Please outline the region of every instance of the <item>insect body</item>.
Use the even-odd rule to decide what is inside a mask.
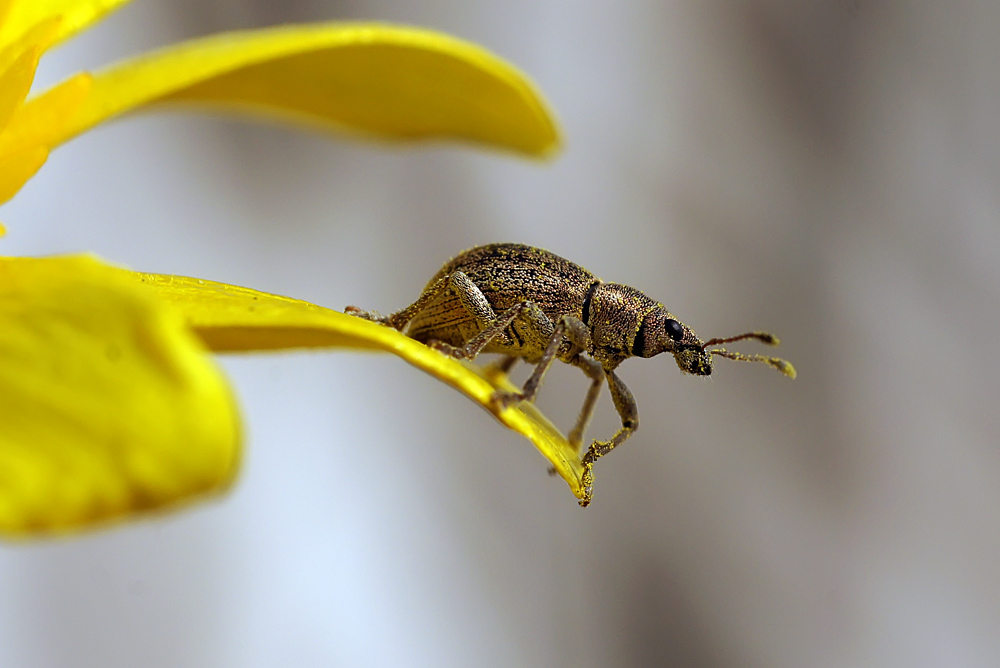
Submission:
[[[547,251],[520,244],[492,244],[469,249],[450,261],[431,279],[416,302],[402,310],[384,317],[349,306],[346,312],[385,324],[458,359],[472,359],[482,352],[504,354],[501,366],[506,371],[520,358],[536,366],[520,392],[496,392],[491,401],[499,408],[534,399],[547,369],[556,358],[581,369],[591,381],[581,412],[568,440],[579,449],[603,383],[607,383],[623,427],[609,441],[595,441],[583,456],[585,497],[580,505],[588,505],[593,486],[593,463],[626,440],[638,428],[638,413],[634,397],[614,371],[627,357],[652,357],[664,352],[671,353],[682,372],[703,376],[712,374],[712,354],[738,360],[765,362],[794,378],[792,365],[777,358],[736,353],[708,347],[750,337],[775,346],[778,339],[764,332],[752,332],[729,338],[701,341],[692,330],[674,317],[664,306],[628,285],[605,283],[581,267]]]

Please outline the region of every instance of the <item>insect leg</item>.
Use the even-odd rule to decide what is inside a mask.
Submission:
[[[424,291],[413,304],[401,310],[386,316],[381,316],[373,311],[365,311],[353,306],[345,306],[345,313],[389,326],[399,331],[403,330],[413,317],[450,287],[449,282],[450,276],[445,276],[438,280]]]
[[[489,327],[496,319],[496,315],[486,298],[479,289],[464,272],[457,271],[439,279],[427,288],[414,303],[401,310],[384,317],[372,311],[365,311],[353,306],[346,307],[345,312],[355,316],[381,323],[402,332],[412,319],[445,292],[451,290],[456,294],[462,307],[473,316],[481,328]]]
[[[584,498],[580,501],[580,505],[585,507],[589,504],[593,490],[593,466],[595,461],[605,455],[625,441],[638,427],[638,416],[637,405],[631,392],[612,370],[604,370],[615,406],[622,420],[622,427],[610,441],[594,441],[582,459],[584,470],[582,477],[582,482],[585,492]]]
[[[585,455],[583,460],[595,461],[608,453],[627,439],[638,427],[639,422],[636,402],[631,392],[619,377],[613,371],[607,370],[605,372],[615,407],[622,421],[622,427],[609,442],[595,441]]]
[[[589,345],[589,333],[585,325],[579,319],[572,316],[563,316],[553,328],[551,322],[543,312],[532,304],[527,313],[526,319],[536,335],[549,337],[546,346],[533,372],[524,385],[521,392],[495,392],[490,402],[501,409],[514,403],[534,400],[546,372],[557,357],[566,337],[576,347],[581,348]]]
[[[507,355],[493,365],[493,368],[505,375],[509,375],[511,370],[518,360],[519,358],[513,355]]]
[[[533,302],[522,302],[511,307],[478,334],[468,341],[463,347],[455,350],[461,351],[461,355],[453,353],[456,357],[471,359],[478,355],[489,342],[495,339],[507,340],[504,330],[516,319],[524,314],[529,314],[530,318],[542,317],[547,323],[548,319]]]
[[[497,316],[492,306],[478,286],[463,272],[457,271],[447,276],[448,286],[457,297],[463,309],[473,316],[481,330],[486,330],[497,322]]]
[[[456,347],[440,341],[429,341],[428,345],[458,359],[473,359],[492,341],[496,339],[507,343],[508,337],[504,332],[513,321],[523,314],[528,314],[528,319],[531,323],[540,318],[551,327],[548,319],[534,303],[527,301],[512,306],[498,317],[482,292],[463,272],[455,272],[448,277],[450,287],[458,297],[461,305],[475,320],[482,329],[478,334],[467,341],[464,346]]]
[[[570,360],[571,364],[581,369],[592,382],[589,388],[578,418],[574,428],[569,432],[568,441],[579,450],[583,438],[583,434],[591,419],[605,376],[603,368],[596,360],[580,352]]]

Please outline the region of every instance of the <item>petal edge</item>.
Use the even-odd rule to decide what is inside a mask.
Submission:
[[[61,142],[120,114],[160,105],[194,104],[281,118],[396,140],[453,138],[507,149],[543,158],[557,150],[560,141],[556,122],[536,87],[519,70],[478,46],[434,31],[373,23],[329,23],[227,33],[179,44],[120,64],[95,75],[93,90],[62,136]]]

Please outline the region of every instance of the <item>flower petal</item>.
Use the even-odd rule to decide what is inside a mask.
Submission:
[[[6,44],[0,43],[0,70],[5,70],[18,58],[28,51],[36,51],[35,60],[37,65],[38,56],[50,47],[59,31],[61,20],[57,17],[38,23],[24,33],[17,39]],[[26,97],[26,93],[22,98]]]
[[[0,533],[13,538],[82,528],[130,514],[159,508],[226,487],[233,479],[239,456],[239,429],[236,408],[225,380],[178,312],[112,268],[88,257],[0,259],[0,407]]]
[[[185,103],[242,111],[392,139],[455,138],[544,157],[556,149],[560,139],[553,117],[533,85],[514,67],[475,45],[432,31],[386,25],[333,23],[283,27],[265,30],[227,33],[181,44],[121,64],[95,76],[93,89],[61,140],[66,139],[112,117],[150,105]]]
[[[127,272],[134,279],[154,288],[160,298],[174,304],[211,349],[220,352],[240,352],[295,348],[340,347],[390,352],[460,391],[495,416],[500,422],[529,439],[549,461],[579,499],[584,499],[583,470],[579,453],[551,423],[530,402],[500,410],[491,405],[490,399],[496,389],[512,389],[505,375],[495,369],[460,363],[388,327],[306,302],[221,283],[177,276]]]
[[[41,167],[46,161],[48,154],[48,150],[39,146],[34,146],[0,157],[0,204],[4,203],[13,197],[20,189]]]
[[[43,21],[57,17],[62,19],[55,41],[62,41],[89,27],[130,0],[15,0],[9,4],[9,14],[0,24],[0,45],[14,40],[25,31]]]
[[[64,81],[21,107],[0,136],[0,156],[38,147],[50,149],[65,135],[65,128],[73,114],[81,105],[89,92],[93,78],[87,73],[80,73]]]
[[[15,113],[22,105],[30,89],[41,52],[38,48],[29,48],[13,60],[8,67],[0,69],[0,130],[6,127]]]

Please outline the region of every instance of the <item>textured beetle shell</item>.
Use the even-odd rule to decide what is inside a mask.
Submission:
[[[520,244],[501,243],[482,246],[465,251],[444,265],[428,283],[428,288],[440,279],[460,270],[479,288],[498,316],[511,307],[525,301],[533,301],[554,323],[561,315],[572,315],[582,319],[582,308],[590,287],[601,281],[585,269],[548,251]],[[447,291],[419,312],[409,323],[405,333],[423,343],[434,338],[457,347],[463,345],[480,331],[478,324],[461,306],[457,297],[451,291]],[[504,345],[501,341],[492,341],[482,352],[504,353],[525,356],[525,350],[519,346]],[[514,341],[523,341],[525,337],[518,331],[521,324],[515,321],[506,332]]]
[[[593,296],[590,308],[590,321],[587,323],[591,331],[593,348],[590,353],[607,368],[613,368],[632,355],[639,332],[646,317],[653,312],[662,311],[664,317],[673,317],[662,305],[634,288],[621,284],[605,283]]]

